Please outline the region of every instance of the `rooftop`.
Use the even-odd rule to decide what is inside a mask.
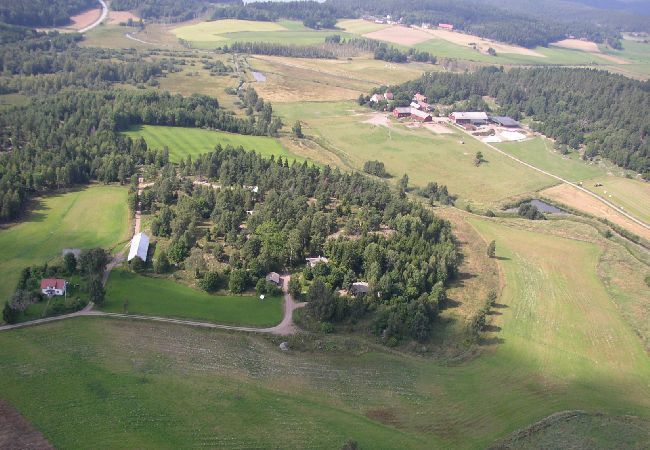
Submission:
[[[127,260],[130,261],[137,256],[141,259],[146,262],[149,244],[149,238],[146,234],[142,233],[135,234],[131,241],[131,244]]]

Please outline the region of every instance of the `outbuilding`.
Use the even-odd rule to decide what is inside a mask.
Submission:
[[[311,268],[313,268],[318,264],[322,264],[320,263],[326,264],[329,262],[328,258],[320,256],[316,257],[312,257],[306,258],[307,266]]]
[[[148,251],[149,245],[149,237],[145,234],[141,232],[133,236],[127,260],[130,261],[137,256],[142,260],[146,262],[147,258]]]
[[[272,272],[266,275],[266,281],[277,285],[280,286],[282,282],[282,280],[279,274],[275,272]]]
[[[409,117],[411,114],[411,107],[396,107],[398,108],[394,108],[393,113],[394,117],[399,118]]]
[[[351,287],[350,292],[353,296],[364,295],[368,294],[370,290],[369,287],[369,283],[365,282],[354,282]]]
[[[484,112],[453,112],[449,117],[450,120],[457,124],[462,125],[484,125],[488,123],[488,115]]]
[[[491,122],[499,126],[507,128],[519,128],[520,126],[519,122],[509,117],[505,116],[493,116],[489,118]]]
[[[422,122],[432,122],[432,118],[431,114],[427,113],[428,112],[417,110],[419,109],[412,109],[411,114],[411,116],[414,120]]]
[[[42,293],[50,297],[55,296],[61,296],[65,295],[66,291],[67,284],[65,280],[61,279],[42,279],[40,285]]]
[[[418,103],[424,102],[425,104],[428,100],[427,96],[417,93],[416,93],[413,98],[414,101]]]

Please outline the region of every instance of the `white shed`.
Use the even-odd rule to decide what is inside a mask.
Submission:
[[[131,244],[128,256],[128,261],[131,261],[136,255],[146,263],[149,244],[149,238],[146,234],[142,233],[135,234],[131,241]]]

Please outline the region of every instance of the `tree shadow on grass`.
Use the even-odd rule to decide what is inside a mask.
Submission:
[[[500,344],[502,344],[506,341],[503,338],[494,336],[495,337],[484,337],[480,339],[479,340],[479,345],[482,346],[488,346]]]
[[[511,259],[507,257],[499,256],[495,256],[494,259],[496,259],[500,261],[510,261]]]
[[[497,332],[501,331],[502,328],[499,326],[491,324],[487,325],[482,329],[486,332]]]

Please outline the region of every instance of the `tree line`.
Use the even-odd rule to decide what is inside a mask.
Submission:
[[[457,74],[445,73],[427,73],[420,78],[391,88],[397,98],[409,98],[417,92],[424,93],[432,104],[457,105],[466,102],[468,106],[478,106],[488,111],[482,96],[494,97],[499,107],[494,112],[516,118],[529,117],[533,119],[531,128],[557,140],[558,144],[584,150],[584,158],[604,157],[623,167],[641,173],[646,179],[650,179],[650,123],[647,119],[650,115],[650,81],[642,82],[595,69],[543,68],[505,70],[489,66],[472,73]]]

